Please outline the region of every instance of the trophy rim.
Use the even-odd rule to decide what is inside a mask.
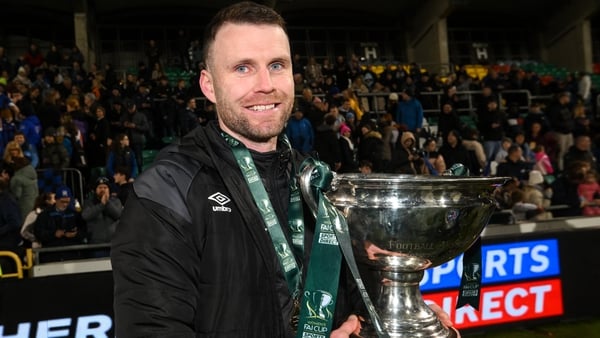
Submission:
[[[342,185],[348,185],[356,187],[376,186],[381,188],[397,186],[403,190],[413,188],[422,189],[428,186],[438,186],[442,187],[459,186],[463,189],[469,187],[478,186],[491,188],[500,187],[513,178],[507,177],[460,176],[441,176],[415,175],[380,173],[363,174],[359,173],[345,173],[341,174],[336,174],[331,188],[334,190]]]

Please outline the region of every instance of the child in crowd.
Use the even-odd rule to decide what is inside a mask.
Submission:
[[[590,171],[585,174],[583,182],[579,183],[578,188],[578,193],[580,197],[583,209],[582,210],[582,214],[586,216],[596,215],[600,215],[600,185],[598,181],[597,173],[594,171]]]
[[[534,169],[540,171],[544,175],[552,175],[554,172],[553,166],[549,157],[545,152],[545,148],[542,144],[537,144],[533,151],[535,155],[535,162]]]
[[[360,173],[365,174],[371,174],[373,171],[373,165],[370,161],[366,160],[362,160],[359,164],[359,169]]]
[[[497,163],[499,163],[506,162],[506,158],[508,155],[508,151],[509,147],[513,144],[513,140],[512,139],[508,137],[504,137],[501,142],[501,147],[498,151],[494,159]]]

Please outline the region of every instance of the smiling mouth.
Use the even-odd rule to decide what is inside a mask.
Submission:
[[[267,105],[256,105],[248,107],[248,109],[256,112],[260,112],[273,109],[276,107],[276,104],[269,104]]]

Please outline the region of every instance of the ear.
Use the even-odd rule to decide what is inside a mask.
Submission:
[[[199,81],[199,85],[202,91],[208,100],[214,103],[216,103],[216,99],[214,87],[214,83],[212,77],[212,75],[208,70],[204,69],[201,71],[201,75]]]

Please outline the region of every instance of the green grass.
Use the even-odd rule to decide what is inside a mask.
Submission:
[[[490,330],[484,333],[465,333],[461,336],[472,338],[480,337],[491,338],[538,338],[542,337],[565,338],[596,338],[600,337],[600,319],[591,319],[589,320],[583,320],[539,325],[539,326],[524,328],[516,328],[504,330],[498,329]]]

